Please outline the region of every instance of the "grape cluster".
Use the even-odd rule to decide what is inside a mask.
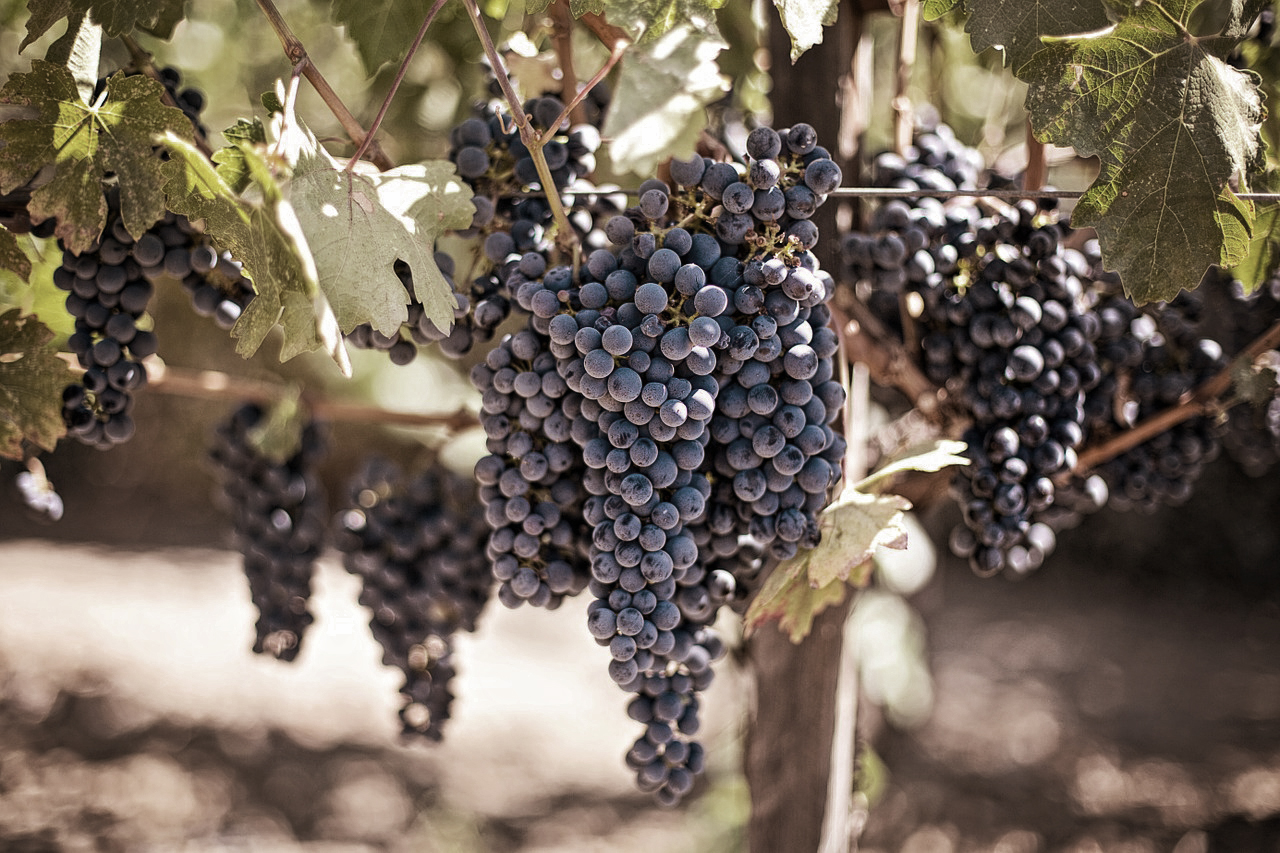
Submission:
[[[66,309],[75,319],[75,329],[67,343],[86,372],[63,392],[63,417],[69,433],[84,443],[105,449],[129,440],[136,430],[131,414],[134,392],[145,385],[147,376],[142,359],[156,352],[156,334],[145,327],[144,314],[154,290],[153,282],[165,273],[170,250],[189,242],[191,228],[185,219],[171,215],[136,241],[125,229],[119,212],[118,191],[108,192],[108,220],[102,237],[87,251],[78,255],[64,249],[62,264],[53,274],[54,285],[67,292]]]
[[[232,517],[237,547],[242,552],[252,600],[259,613],[253,650],[290,662],[297,656],[306,627],[314,620],[307,608],[313,564],[322,552],[327,525],[326,495],[315,469],[325,449],[321,428],[310,422],[302,430],[298,449],[288,459],[278,460],[265,455],[255,444],[255,432],[263,426],[267,413],[252,402],[241,406],[216,428],[208,456],[219,484],[219,500]]]
[[[410,480],[393,463],[377,458],[367,461],[348,484],[348,507],[337,515],[335,544],[344,555],[345,568],[362,578],[360,603],[372,610],[371,630],[382,648],[384,664],[398,667],[406,677],[400,691],[405,702],[400,712],[404,733],[440,740],[452,698],[450,682],[455,673],[451,636],[460,630],[471,631],[493,588],[492,578],[483,548],[488,530],[467,484],[458,476],[441,469],[429,468]]]
[[[696,739],[700,698],[725,647],[710,625],[721,605],[741,598],[743,586],[757,578],[763,557],[784,558],[818,542],[816,516],[837,476],[844,445],[829,426],[843,406],[843,389],[832,377],[836,343],[825,304],[833,285],[809,251],[817,235],[808,219],[840,176],[805,124],[783,132],[758,128],[748,146],[753,162],[743,170],[699,158],[671,163],[677,190],[654,178],[641,186],[637,205],[603,223],[609,244],[590,251],[577,274],[569,266],[546,267],[537,253],[524,254],[506,281],[518,307],[530,315],[523,330],[505,339],[471,375],[483,395],[483,421],[492,452],[475,467],[493,533],[488,546],[504,604],[553,604],[584,586],[591,592],[587,630],[610,653],[609,675],[632,698],[628,713],[646,728],[626,756],[640,787],[668,805],[688,795],[705,760]],[[735,181],[750,190],[735,214],[720,202]],[[568,509],[577,519],[561,532],[556,525]],[[774,194],[785,200],[774,216]]]
[[[1089,433],[1103,440],[1176,404],[1202,382],[1223,370],[1228,362],[1220,344],[1200,331],[1203,292],[1182,292],[1175,300],[1139,311],[1122,297],[1113,295],[1100,302],[1102,356],[1117,359],[1106,363],[1108,380],[1089,404]],[[1097,470],[1109,489],[1109,507],[1150,512],[1161,506],[1185,503],[1204,466],[1218,455],[1220,429],[1212,417],[1198,416],[1181,422],[1139,446],[1102,463]]]
[[[855,294],[882,324],[919,353],[922,370],[972,422],[964,436],[971,464],[957,471],[952,486],[965,522],[952,533],[950,547],[980,574],[1020,574],[1038,567],[1054,547],[1055,531],[1104,506],[1145,509],[1185,500],[1202,467],[1217,453],[1219,429],[1211,417],[1195,417],[1081,475],[1075,473],[1077,454],[1086,442],[1099,444],[1172,406],[1226,365],[1223,349],[1206,327],[1202,290],[1141,310],[1124,298],[1117,276],[1103,271],[1097,241],[1055,222],[1053,203],[1024,200],[1012,206],[962,199],[888,200],[871,213],[868,230],[844,235],[841,255]],[[907,155],[881,154],[874,163],[878,185],[929,191],[977,187],[982,160],[942,125],[920,132]]]
[[[517,607],[525,603],[553,609],[585,588],[589,576],[586,543],[582,541],[585,467],[571,435],[578,412],[578,400],[571,396],[542,335],[529,328],[502,340],[471,373],[471,381],[482,393],[481,425],[487,436],[488,453],[474,467],[485,518],[492,531],[485,548],[499,586],[497,596],[506,607]]]
[[[252,283],[243,273],[242,264],[225,251],[219,252],[205,239],[193,234],[193,241],[188,248],[190,273],[182,277],[182,287],[189,296],[193,309],[199,316],[212,318],[219,328],[230,331],[254,297],[256,292]]]

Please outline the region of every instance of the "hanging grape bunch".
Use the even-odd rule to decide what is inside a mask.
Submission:
[[[371,630],[383,650],[383,663],[398,667],[406,677],[400,691],[405,703],[400,712],[404,733],[440,740],[452,698],[450,682],[455,673],[451,637],[458,631],[475,631],[477,618],[491,595],[492,577],[484,549],[487,528],[471,493],[471,484],[450,472],[428,468],[410,480],[393,463],[376,458],[366,461],[348,485],[348,506],[336,517],[336,545],[343,554],[345,567],[361,579],[360,603],[372,611]]]
[[[710,683],[724,644],[710,627],[720,606],[735,597],[739,580],[723,565],[741,548],[781,560],[819,542],[816,519],[840,471],[843,443],[830,427],[843,406],[843,388],[832,379],[836,341],[826,306],[831,284],[810,251],[819,235],[809,219],[841,176],[806,124],[781,133],[759,127],[748,141],[749,164],[742,168],[697,157],[670,165],[675,189],[654,178],[641,185],[637,205],[604,224],[611,246],[592,250],[579,270],[562,265],[534,273],[524,259],[508,279],[518,306],[531,314],[524,329],[503,341],[471,375],[481,393],[490,452],[475,468],[493,531],[489,545],[504,604],[552,604],[585,586],[592,593],[587,630],[610,653],[609,675],[633,699],[628,713],[646,728],[626,757],[642,789],[671,805],[689,793],[705,759],[697,735],[699,695]],[[566,509],[582,521],[561,527]]]
[[[238,408],[216,429],[208,457],[219,485],[218,502],[232,518],[236,547],[240,549],[253,603],[258,612],[254,650],[288,662],[297,658],[305,631],[314,619],[308,610],[313,567],[325,544],[327,506],[325,493],[316,469],[326,447],[321,428],[309,421],[300,432],[297,449],[284,460],[264,452],[258,444],[268,413],[252,402]]]

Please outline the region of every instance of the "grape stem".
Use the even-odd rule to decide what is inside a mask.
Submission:
[[[607,61],[573,97],[568,103],[553,127],[544,132],[540,140],[540,145],[552,140],[557,132],[560,125],[573,114],[593,88],[608,74],[625,53],[628,43],[624,41],[618,41],[614,46]]]
[[[342,126],[350,139],[358,146],[364,144],[369,136],[350,112],[310,58],[303,43],[294,35],[272,0],[255,0],[281,41],[285,54],[295,66],[301,64],[302,73]],[[381,171],[390,169],[395,166],[376,142],[371,142],[367,151],[370,159]]]
[[[1116,457],[1163,433],[1179,423],[1194,417],[1212,414],[1225,408],[1221,397],[1231,388],[1233,373],[1240,362],[1250,363],[1264,352],[1280,345],[1280,320],[1242,350],[1228,366],[1186,395],[1177,405],[1158,413],[1104,442],[1081,453],[1074,469],[1075,474],[1082,475],[1099,465]]]
[[[388,111],[394,97],[406,75],[408,67],[424,39],[428,29],[446,0],[436,0],[426,16],[413,42],[409,47],[393,81],[373,121],[356,151],[345,167],[349,173],[374,143],[374,138]]]
[[[161,393],[208,399],[225,399],[270,404],[277,402],[290,394],[290,387],[280,382],[253,379],[210,370],[198,370],[168,366],[157,359],[147,359],[146,366],[148,377],[147,388]],[[304,403],[316,418],[334,421],[348,421],[416,427],[442,426],[452,432],[477,425],[475,413],[465,409],[445,414],[431,414],[396,411],[366,404],[345,402],[315,397],[307,393],[304,397]]]
[[[537,134],[514,89],[504,63],[482,18],[475,0],[463,0],[475,30],[482,44],[516,125],[534,163],[541,183],[546,192],[546,199],[557,227],[557,242],[573,257],[577,256],[578,242],[576,234],[569,222],[543,151],[544,140]]]

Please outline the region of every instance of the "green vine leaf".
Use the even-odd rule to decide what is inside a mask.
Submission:
[[[814,615],[842,599],[845,582],[861,587],[869,581],[873,555],[878,547],[905,549],[907,534],[902,515],[912,506],[906,499],[896,495],[869,494],[850,488],[819,515],[822,540],[816,548],[801,552],[776,567],[750,606],[744,618],[748,631],[771,619],[783,619],[783,629],[789,631],[793,642],[798,642],[807,634]]]
[[[967,446],[965,442],[947,439],[943,439],[908,448],[876,471],[856,484],[854,488],[864,492],[870,491],[894,475],[913,471],[924,473],[936,472],[950,466],[965,466],[971,463],[963,454]]]
[[[728,90],[728,83],[716,64],[717,55],[726,45],[722,38],[682,25],[654,41],[632,47],[624,58],[603,132],[612,142],[609,155],[616,170],[651,175],[658,162],[672,156],[689,156],[705,123],[704,107]]]
[[[260,184],[267,183],[270,173],[265,152],[267,140],[266,131],[261,121],[256,118],[252,120],[240,119],[236,124],[222,132],[229,145],[213,153],[212,157],[219,175],[236,194],[242,193],[256,180]]]
[[[836,22],[839,8],[839,0],[772,0],[778,11],[783,26],[791,38],[790,58],[793,63],[806,51],[815,45],[822,42],[824,27],[832,25]]]
[[[1062,39],[1048,44],[1015,72],[1029,83],[1027,106],[1037,137],[1101,159],[1100,175],[1075,207],[1072,225],[1096,227],[1107,268],[1119,271],[1127,293],[1138,302],[1172,299],[1182,289],[1193,289],[1211,264],[1233,265],[1245,257],[1254,217],[1252,207],[1236,197],[1228,183],[1235,180],[1243,192],[1248,174],[1261,171],[1264,159],[1259,130],[1265,113],[1255,75],[1232,68],[1225,60],[1244,21],[1256,15],[1264,0],[1233,4],[1234,17],[1221,25],[1223,34],[1197,35],[1199,0],[1148,0],[1132,8],[1113,28],[1097,34]]]
[[[122,218],[129,233],[138,238],[165,213],[161,159],[153,147],[155,137],[167,133],[182,139],[191,139],[191,123],[179,109],[161,103],[162,85],[143,76],[115,75],[108,80],[105,100],[93,106],[81,100],[71,73],[66,68],[36,60],[30,73],[13,74],[0,92],[0,103],[30,107],[37,112],[34,117],[18,117],[0,124],[0,192],[9,192],[27,183],[45,164],[55,164],[54,179],[33,191],[28,208],[34,222],[53,217],[58,220],[56,234],[72,252],[84,252],[99,237],[106,222],[107,206],[101,182],[109,172],[118,178]]]
[[[923,0],[921,7],[922,16],[929,21],[935,20],[947,14],[961,5],[961,0]]]
[[[62,390],[75,380],[75,374],[49,345],[55,334],[33,316],[22,316],[17,308],[0,315],[0,458],[23,459],[23,440],[29,441],[45,451],[52,451],[65,430],[61,412]]]
[[[1100,30],[1110,24],[1105,0],[965,0],[964,4],[969,14],[964,29],[970,34],[972,48],[976,54],[993,47],[1002,50],[1007,65],[1017,71],[1045,44],[1043,40]],[[926,9],[926,16],[938,17],[930,14],[934,9]],[[926,5],[936,6],[947,5],[935,3]]]
[[[367,75],[372,76],[385,65],[399,62],[406,54],[432,5],[432,0],[334,0],[331,10],[331,18],[334,23],[343,27],[355,46]]]
[[[231,331],[237,342],[237,352],[246,358],[256,352],[271,329],[278,324],[283,327],[282,361],[304,352],[325,348],[345,375],[350,375],[350,362],[332,310],[316,282],[316,274],[310,253],[291,207],[284,201],[268,202],[268,207],[252,204],[239,197],[193,145],[171,134],[163,140],[173,156],[164,168],[167,181],[165,188],[171,209],[192,219],[204,219],[207,233],[218,247],[230,251],[253,282],[257,293]],[[268,198],[280,196],[278,187],[263,190]]]
[[[1246,293],[1251,293],[1270,279],[1280,267],[1280,202],[1270,202],[1257,209],[1247,255],[1231,269],[1231,274],[1243,284]],[[1255,191],[1272,193],[1280,191],[1280,172],[1270,171],[1253,182]]]
[[[185,17],[185,0],[29,0],[27,7],[31,14],[27,24],[27,34],[19,48],[19,52],[39,38],[59,21],[74,14],[87,12],[95,23],[101,25],[107,36],[116,37],[126,34],[135,29],[141,29],[162,39],[171,38],[175,25]]]
[[[31,261],[18,243],[16,236],[0,223],[0,268],[17,274],[25,283],[29,279],[32,268]]]

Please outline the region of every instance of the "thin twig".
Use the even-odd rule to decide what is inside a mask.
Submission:
[[[207,399],[222,399],[248,401],[263,404],[275,403],[287,396],[290,387],[283,383],[252,379],[209,370],[197,370],[175,367],[149,360],[147,364],[148,380],[147,388],[154,392]],[[477,422],[475,414],[467,410],[444,414],[426,414],[390,410],[372,405],[318,398],[304,394],[304,402],[316,418],[327,420],[425,427],[441,426],[454,431],[474,426]]]
[[[446,0],[436,0],[420,27],[402,62],[377,114],[367,131],[364,139],[346,165],[346,171],[350,172],[374,143],[374,138],[388,111],[394,96],[405,78],[410,63],[420,46],[433,20],[444,4]]]
[[[1081,453],[1074,469],[1075,474],[1084,474],[1095,467],[1120,455],[1163,433],[1179,423],[1194,417],[1210,414],[1221,408],[1220,398],[1231,388],[1233,371],[1241,361],[1251,362],[1264,352],[1280,345],[1280,320],[1243,349],[1228,366],[1196,388],[1176,405],[1145,420],[1104,442]]]
[[[256,0],[281,42],[286,55],[295,66],[302,62],[302,73],[337,119],[352,142],[358,146],[364,144],[368,135],[350,112],[310,58],[302,42],[294,35],[272,0]],[[371,161],[381,170],[387,170],[395,166],[376,142],[370,144],[367,152]]]
[[[144,49],[128,34],[122,34],[120,38],[130,55],[132,64],[144,75],[163,85],[163,81],[154,63],[152,54]],[[204,134],[194,121],[192,121],[193,140],[198,150],[207,157],[212,157],[213,151]],[[163,103],[168,106],[180,109],[175,99],[165,86],[161,98]]]
[[[550,141],[555,135],[559,127],[580,105],[591,91],[613,68],[621,58],[628,46],[627,41],[618,41],[614,46],[607,61],[592,77],[584,87],[574,95],[552,127],[545,132],[540,140],[542,144]]]

